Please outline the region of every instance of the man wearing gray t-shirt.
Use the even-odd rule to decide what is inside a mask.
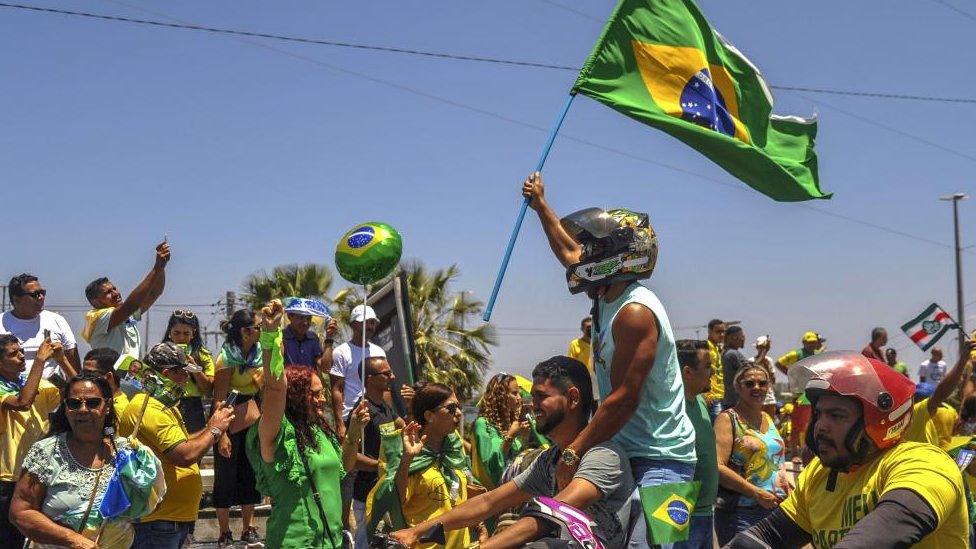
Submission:
[[[600,443],[584,453],[571,482],[562,490],[558,490],[555,478],[555,471],[563,447],[574,440],[589,420],[593,403],[592,387],[588,371],[582,363],[564,356],[555,356],[534,367],[532,393],[533,409],[539,432],[548,436],[554,445],[538,457],[526,470],[496,489],[471,499],[444,514],[410,528],[394,532],[391,536],[411,548],[425,532],[437,526],[449,531],[469,527],[509,509],[522,506],[537,496],[551,497],[585,512],[592,520],[594,533],[605,547],[623,547],[626,541],[625,522],[629,516],[629,500],[634,487],[628,460],[622,450],[613,442]],[[552,523],[524,512],[517,522],[480,544],[481,549],[520,546],[535,541],[560,539],[561,532]]]

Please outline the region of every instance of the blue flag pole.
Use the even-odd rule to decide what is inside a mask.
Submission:
[[[489,321],[517,239],[530,202],[529,198],[525,198],[522,204],[511,234],[489,299],[483,317],[484,322]],[[537,172],[541,171],[549,154],[557,134],[566,116],[576,93],[570,93],[566,102],[551,130],[543,149],[535,170]]]

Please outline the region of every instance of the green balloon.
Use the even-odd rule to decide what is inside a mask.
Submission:
[[[389,275],[398,265],[402,252],[402,240],[399,234],[393,227],[381,222],[367,222],[356,226],[345,234],[337,245],[335,253],[335,262],[340,275],[346,280],[355,284],[367,285],[381,280]]]

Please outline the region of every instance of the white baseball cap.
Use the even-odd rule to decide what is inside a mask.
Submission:
[[[350,320],[352,322],[363,322],[369,320],[378,320],[378,319],[372,307],[360,305],[352,309]]]

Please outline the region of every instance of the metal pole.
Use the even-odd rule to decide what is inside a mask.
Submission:
[[[956,193],[952,195],[940,197],[940,200],[952,200],[953,210],[954,234],[955,264],[957,308],[958,338],[959,358],[963,357],[966,351],[965,345],[966,335],[964,324],[965,319],[962,275],[961,254],[960,231],[958,213],[958,205],[959,201],[967,199],[967,195],[963,193]]]
[[[965,318],[962,279],[961,256],[960,233],[958,213],[958,204],[961,196],[957,194],[953,198],[953,211],[955,242],[956,293],[957,297],[958,339],[960,359],[966,351],[965,347],[966,333],[963,324]]]
[[[524,198],[514,225],[499,268],[493,288],[483,315],[483,321],[488,322],[490,318],[520,230],[529,205],[529,198]],[[566,116],[576,93],[571,93],[568,98],[556,121],[551,130],[543,149],[535,170],[537,172],[541,171],[554,142],[556,136]]]

